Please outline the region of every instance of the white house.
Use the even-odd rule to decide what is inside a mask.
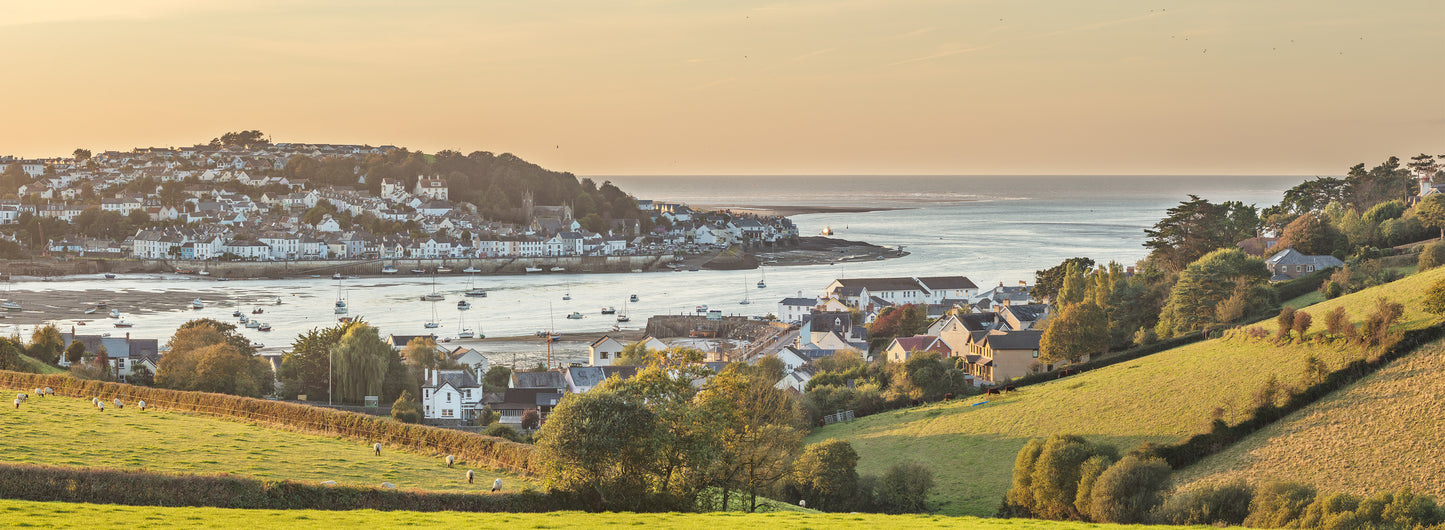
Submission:
[[[589,346],[589,366],[610,366],[617,358],[624,348],[623,344],[610,336],[604,335]]]
[[[448,189],[446,180],[438,176],[420,176],[414,191],[415,195],[428,198],[433,200],[448,201]]]
[[[424,373],[424,383],[421,388],[422,394],[423,417],[428,420],[469,420],[475,412],[481,408],[482,387],[476,378],[464,370],[433,370],[427,369]]]
[[[818,301],[812,298],[794,297],[785,298],[779,302],[777,315],[780,321],[786,323],[795,323],[802,322],[804,318],[810,315],[814,308],[818,305]]]
[[[452,360],[464,366],[472,368],[474,374],[479,378],[484,378],[490,367],[490,361],[480,351],[470,348],[460,347],[450,353]]]

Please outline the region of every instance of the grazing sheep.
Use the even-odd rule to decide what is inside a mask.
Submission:
[[[54,395],[54,391],[53,388],[49,387],[45,387],[44,390],[47,395]]]
[[[142,400],[138,402],[138,406],[141,411],[144,411],[146,408],[146,402]]]
[[[383,482],[381,485],[382,488],[387,489],[396,489],[396,487],[393,483],[387,482]]]
[[[455,456],[453,455],[447,455],[445,459],[448,467],[450,468],[454,466],[455,460]]]
[[[335,486],[336,482],[333,480],[329,480],[321,482],[321,485],[326,486]]]
[[[92,404],[94,405],[98,405],[100,402],[98,398],[97,397],[93,397],[92,400]]]
[[[799,504],[800,507],[804,508],[808,507],[805,499],[800,499]]]
[[[501,478],[497,478],[494,482],[491,491],[493,492],[497,492],[501,490],[503,485],[503,482]]]
[[[28,395],[24,393],[18,393],[16,399],[21,402],[25,402],[28,398]]]
[[[466,472],[466,476],[468,484],[472,484],[474,481],[474,472],[473,470],[469,470]]]
[[[124,406],[122,400],[118,398],[117,397],[114,401],[115,406],[119,409],[123,409]]]
[[[381,450],[382,446],[383,445],[378,442],[373,445],[374,452],[376,456],[380,456],[381,454]]]
[[[97,404],[99,411],[104,412],[105,408],[105,402],[102,401],[98,401]]]
[[[14,401],[15,410],[20,408],[21,400],[17,397]]]

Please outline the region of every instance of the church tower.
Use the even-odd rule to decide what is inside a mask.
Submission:
[[[521,205],[523,220],[523,224],[530,224],[534,219],[534,197],[532,192],[529,190],[523,192]]]

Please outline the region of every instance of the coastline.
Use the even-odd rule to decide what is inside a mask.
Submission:
[[[791,205],[770,206],[750,205],[696,205],[695,209],[710,211],[725,212],[736,215],[741,214],[753,215],[766,217],[770,216],[791,217],[797,215],[828,213],[862,213],[901,210],[910,208],[884,207],[813,206]]]

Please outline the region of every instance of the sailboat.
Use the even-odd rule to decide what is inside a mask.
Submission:
[[[571,282],[567,283],[567,288],[562,298],[564,301],[567,300],[571,300],[570,291],[570,283]]]
[[[421,297],[421,301],[440,301],[444,300],[444,296],[436,292],[436,288],[435,283],[436,276],[433,274],[432,281],[432,292]]]
[[[468,310],[471,308],[471,304],[465,300],[459,300],[457,304],[457,310],[462,311]]]
[[[346,314],[348,311],[348,307],[343,295],[342,285],[340,281],[338,281],[338,297],[335,302],[335,306],[334,313],[340,315]],[[279,304],[279,296],[277,300]]]
[[[766,274],[765,273],[765,268],[759,267],[761,275],[760,280],[756,284],[756,288],[761,289],[766,288],[765,278]]]
[[[469,278],[469,288],[464,294],[469,297],[486,297],[487,295],[486,291],[474,285],[474,280]]]
[[[459,313],[459,327],[461,329],[456,336],[460,339],[470,339],[475,337],[475,333],[470,329],[465,327],[463,316],[463,314]]]
[[[620,323],[631,322],[627,312],[627,302],[624,302],[624,308],[622,312],[617,314],[616,321]]]
[[[432,316],[430,320],[424,324],[424,327],[428,329],[433,329],[438,328],[440,324],[437,319],[436,314],[435,304],[433,302],[432,307]]]
[[[747,282],[745,278],[744,285],[744,298],[738,303],[741,305],[747,305],[751,304],[750,297],[749,299],[748,291],[746,287]]]

